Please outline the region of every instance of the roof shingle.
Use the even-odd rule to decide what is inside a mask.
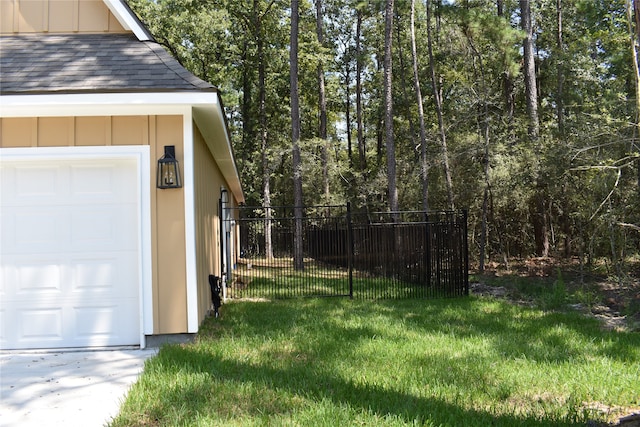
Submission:
[[[44,34],[0,36],[0,93],[4,95],[15,94],[56,93],[164,91],[200,91],[215,90],[214,86],[194,76],[185,69],[158,44],[151,41],[139,41],[133,34],[74,34],[58,35]]]

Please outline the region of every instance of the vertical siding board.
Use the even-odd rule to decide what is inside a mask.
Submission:
[[[71,32],[74,27],[74,18],[76,15],[74,12],[74,2],[70,0],[65,1],[54,1],[45,2],[48,4],[47,19],[48,21],[47,26],[49,33]]]
[[[75,146],[100,146],[111,145],[110,137],[111,133],[110,126],[108,126],[109,121],[109,117],[75,117]]]
[[[49,1],[45,1],[44,3],[43,1],[42,16],[43,28],[43,32],[48,32],[49,30]]]
[[[79,0],[73,0],[72,19],[72,31],[74,32],[78,32],[79,28]]]
[[[187,331],[186,261],[185,220],[184,189],[156,189],[157,204],[158,274],[159,308],[159,333],[163,334],[174,333],[183,333]],[[184,162],[182,116],[158,116],[156,126],[157,156],[153,163],[161,156],[165,145],[174,145],[176,149],[176,156],[182,165]]]
[[[4,34],[19,33],[61,33],[80,32],[93,33],[106,32],[123,33],[127,32],[103,2],[99,0],[2,0],[0,4],[0,32]]]
[[[74,142],[73,137],[73,117],[41,117],[37,119],[37,147],[73,146]]]
[[[43,8],[42,2],[36,1],[27,1],[24,0],[17,2],[17,23],[16,27],[19,32],[42,32],[44,27],[42,20]],[[15,18],[15,12],[14,14],[14,20]]]
[[[209,274],[218,275],[220,270],[219,259],[220,259],[218,234],[219,222],[218,202],[220,197],[220,188],[223,184],[222,176],[201,134],[194,124],[194,137],[195,197],[196,255],[198,290],[198,322],[202,322],[208,313],[211,305],[210,294],[208,279]]]
[[[2,147],[33,147],[37,146],[37,119],[33,118],[2,118]]]
[[[78,9],[78,30],[81,32],[104,32],[109,30],[109,11],[101,1],[88,1],[84,0],[79,2]]]

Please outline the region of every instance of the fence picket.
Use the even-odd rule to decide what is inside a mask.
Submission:
[[[295,269],[293,263],[294,210],[290,207],[272,207],[270,220],[274,258],[267,257],[265,251],[265,233],[268,228],[265,223],[264,209],[248,207],[231,208],[227,215],[220,216],[230,222],[221,229],[236,230],[238,245],[231,257],[233,261],[226,276],[226,295],[231,298],[286,298],[308,296],[335,296],[365,299],[450,297],[468,294],[467,212],[398,212],[399,221],[394,223],[392,213],[353,213],[348,203],[344,206],[319,206],[306,209],[303,221],[303,269]]]

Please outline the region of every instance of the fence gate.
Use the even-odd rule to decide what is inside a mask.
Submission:
[[[294,254],[294,233],[296,223],[293,207],[252,207],[226,208],[221,220],[225,236],[236,235],[237,243],[225,239],[226,297],[235,298],[342,297],[377,299],[400,298],[432,298],[468,295],[467,211],[430,213],[422,212],[371,213],[352,213],[349,205],[306,207],[301,221],[302,252]]]

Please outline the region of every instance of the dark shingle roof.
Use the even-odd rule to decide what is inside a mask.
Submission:
[[[75,34],[61,35],[43,34],[41,35],[20,35],[0,37],[0,93],[4,95],[15,94],[54,93],[119,92],[197,91],[216,90],[212,85],[196,77],[185,69],[159,45],[152,41],[139,41],[133,34]]]

